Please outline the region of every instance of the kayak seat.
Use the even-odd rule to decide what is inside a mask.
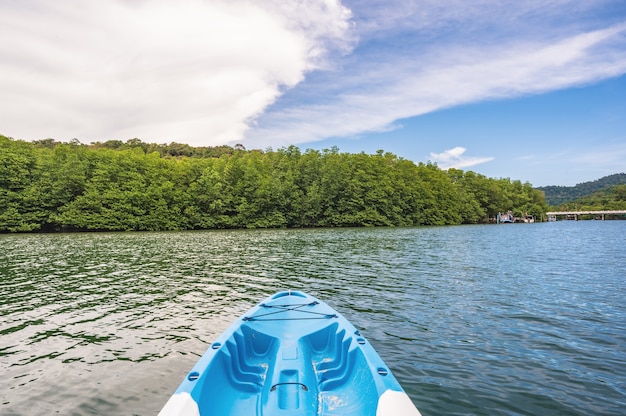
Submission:
[[[321,376],[319,380],[320,384],[320,390],[325,391],[332,390],[348,382],[353,374],[353,371],[355,366],[357,351],[355,348],[350,349],[351,343],[349,339],[341,343],[342,358],[336,367],[326,370],[320,374]]]
[[[242,326],[241,328],[234,332],[233,336],[225,344],[224,352],[226,361],[229,361],[229,366],[231,371],[227,371],[236,388],[248,392],[260,392],[265,379],[268,366],[269,357],[274,354],[278,343],[276,339],[265,334],[257,332],[246,326]]]
[[[305,339],[307,343],[315,355],[323,354],[329,350],[334,350],[339,326],[337,322],[333,322],[319,330],[306,336]],[[344,334],[345,330],[343,330]]]
[[[317,367],[318,371],[329,371],[341,367],[344,360],[344,355],[350,342],[350,339],[344,339],[346,331],[342,329],[342,330],[333,334],[329,341],[328,348],[322,352],[323,358]]]
[[[263,391],[269,365],[275,358],[279,343],[275,337],[256,331],[247,325],[243,324],[233,332],[231,336],[224,342],[218,345],[218,349],[206,371],[210,376],[200,378],[202,383],[197,385],[202,391],[198,400],[198,406],[202,415],[257,415],[258,400]],[[233,396],[238,399],[233,401]]]
[[[309,336],[308,341],[311,346],[320,391],[326,391],[331,390],[349,381],[354,369],[356,358],[357,349],[352,347],[353,341],[351,336],[346,337],[346,329],[337,330],[340,328],[336,322]]]

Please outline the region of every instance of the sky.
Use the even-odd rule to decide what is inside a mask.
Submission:
[[[29,141],[48,138],[63,141],[78,139],[81,143],[138,138],[145,142],[168,143],[173,141],[198,146],[243,144],[247,149],[276,149],[294,144],[304,150],[338,147],[340,151],[373,153],[381,149],[417,163],[430,161],[442,168],[470,170],[490,177],[515,179],[537,186],[556,185],[569,186],[626,171],[626,0],[179,0],[108,0],[104,2],[28,0],[0,0],[0,134]]]

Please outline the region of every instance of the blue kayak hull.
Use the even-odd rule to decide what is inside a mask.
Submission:
[[[288,291],[270,296],[232,324],[211,346],[199,360],[161,411],[158,416],[203,415],[277,416],[282,415],[339,415],[416,416],[420,414],[381,358],[355,327],[327,304],[302,292]]]

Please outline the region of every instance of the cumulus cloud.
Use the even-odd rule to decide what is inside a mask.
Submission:
[[[461,104],[533,94],[590,83],[626,73],[626,24],[606,10],[622,0],[528,0],[523,2],[494,0],[342,0],[211,0],[110,0],[101,2],[24,0],[0,2],[0,133],[18,138],[33,139],[51,137],[61,140],[76,138],[85,141],[138,138],[161,142],[173,140],[198,145],[243,143],[248,147],[279,146],[394,129],[405,119]]]
[[[458,146],[440,153],[431,153],[430,156],[432,161],[437,163],[437,165],[443,169],[455,168],[458,169],[464,169],[484,163],[488,162],[494,159],[493,157],[471,157],[465,156],[466,149],[462,147]]]
[[[336,0],[317,0],[286,2],[275,0],[260,2],[241,0],[122,1],[112,0],[102,2],[25,0],[24,2],[0,2],[0,123],[1,133],[18,138],[33,139],[49,137],[65,140],[76,137],[82,141],[137,137],[155,141],[175,140],[201,145],[235,142],[242,138],[250,123],[286,90],[301,82],[307,72],[326,66],[328,55],[350,51],[352,43],[349,11]]]

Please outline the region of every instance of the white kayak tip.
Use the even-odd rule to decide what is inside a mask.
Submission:
[[[386,390],[379,399],[376,414],[376,416],[422,416],[406,393],[402,391]]]
[[[158,416],[200,416],[199,408],[197,404],[189,393],[185,392],[181,392],[170,397],[170,398],[166,404],[159,413]]]

